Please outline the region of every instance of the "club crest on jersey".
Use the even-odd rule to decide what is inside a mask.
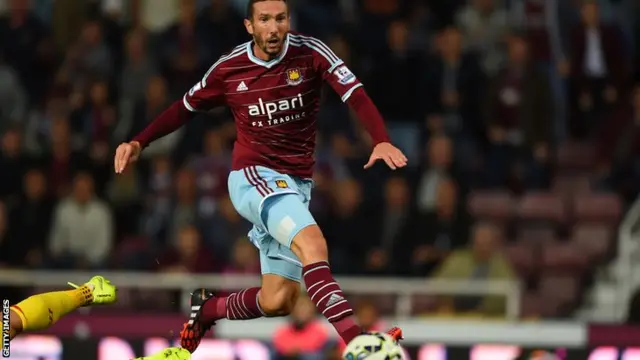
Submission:
[[[289,85],[294,86],[298,85],[299,84],[304,80],[303,77],[302,73],[299,68],[295,68],[287,70],[286,75],[286,80]]]
[[[276,180],[275,183],[278,188],[288,188],[288,185],[286,181],[284,180]]]

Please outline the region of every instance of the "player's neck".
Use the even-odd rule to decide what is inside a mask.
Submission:
[[[264,52],[254,41],[252,48],[253,54],[256,57],[261,60],[265,61],[269,61],[278,57],[282,51],[282,49],[278,54],[274,55],[270,55]]]

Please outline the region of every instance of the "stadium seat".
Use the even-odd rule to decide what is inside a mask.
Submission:
[[[521,318],[537,318],[543,316],[541,309],[543,300],[541,298],[537,293],[533,292],[526,292],[521,298]]]
[[[540,295],[544,301],[554,302],[561,306],[572,304],[577,300],[580,286],[578,278],[573,276],[566,276],[548,275],[541,278],[538,286]]]
[[[557,167],[563,171],[579,172],[588,171],[593,167],[594,161],[594,155],[593,146],[587,143],[583,143],[568,141],[559,146],[557,154]]]
[[[470,194],[468,202],[468,212],[475,218],[485,220],[492,220],[500,222],[507,220],[512,216],[514,207],[514,200],[509,193],[502,191],[482,191],[480,192],[474,192]]]
[[[519,227],[517,235],[516,241],[525,243],[538,245],[548,243],[552,243],[557,241],[555,230],[553,227],[541,225],[537,225],[535,226],[523,226]]]
[[[527,242],[517,242],[506,246],[505,245],[504,251],[507,258],[513,267],[521,277],[527,278],[532,275],[533,272],[536,267],[536,248],[533,243]]]
[[[614,233],[611,227],[605,225],[591,224],[579,224],[574,227],[573,232],[572,241],[577,247],[581,249],[581,253],[587,254],[590,260],[599,261],[603,260],[611,249],[614,238]]]
[[[542,266],[544,269],[554,273],[573,274],[580,274],[584,271],[588,264],[589,259],[581,252],[581,248],[571,242],[556,242],[545,244],[542,248]]]
[[[623,205],[618,195],[611,193],[594,193],[592,194],[585,194],[574,199],[573,206],[573,213],[577,222],[595,222],[607,224],[617,225],[621,218]]]
[[[577,194],[586,194],[591,192],[591,184],[589,178],[584,176],[561,175],[554,178],[552,185],[552,191],[553,193],[565,198],[568,197],[572,197]]]
[[[556,223],[561,223],[567,220],[567,213],[565,204],[560,197],[551,193],[526,193],[521,199],[517,207],[517,215],[520,220],[530,221],[531,220],[545,220],[552,221]]]
[[[554,299],[546,299],[538,292],[531,291],[524,294],[521,299],[521,318],[526,319],[549,318],[555,317],[558,313],[560,300]]]

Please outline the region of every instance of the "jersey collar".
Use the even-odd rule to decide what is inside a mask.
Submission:
[[[266,68],[270,68],[276,65],[286,56],[289,46],[289,42],[290,38],[289,34],[287,34],[284,41],[283,46],[281,53],[275,58],[271,60],[267,61],[260,59],[253,54],[253,41],[247,42],[247,53],[249,60],[258,65],[266,67]]]

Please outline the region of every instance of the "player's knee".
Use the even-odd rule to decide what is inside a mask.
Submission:
[[[299,284],[295,283],[295,286],[289,284],[281,286],[274,290],[268,289],[263,286],[259,294],[259,301],[261,309],[266,315],[270,317],[285,316],[290,314],[294,307],[300,292],[300,288]]]
[[[294,237],[291,249],[300,259],[304,265],[310,264],[321,261],[326,261],[328,258],[328,250],[326,241],[318,225],[312,225],[303,229]]]

